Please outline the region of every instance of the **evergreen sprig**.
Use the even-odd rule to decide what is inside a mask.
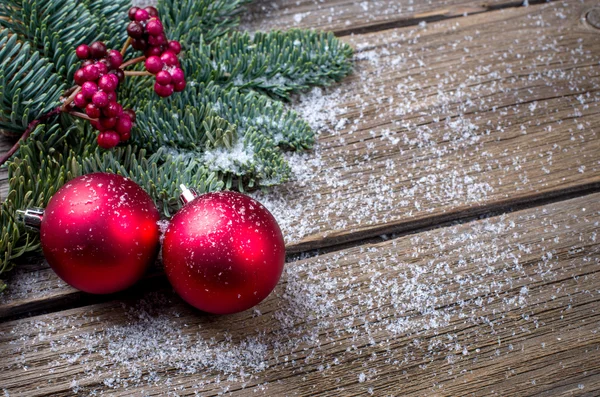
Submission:
[[[167,217],[176,210],[179,185],[183,183],[204,192],[233,188],[239,190],[269,186],[283,182],[289,177],[290,170],[281,151],[309,149],[314,143],[314,133],[302,118],[282,103],[290,94],[314,85],[326,85],[339,80],[350,72],[352,48],[340,42],[331,34],[297,30],[250,35],[234,31],[239,23],[239,15],[248,0],[160,0],[158,6],[167,35],[182,42],[185,54],[182,62],[189,84],[185,91],[165,100],[155,96],[150,79],[128,79],[119,90],[120,102],[137,110],[137,122],[129,144],[111,151],[100,150],[95,143],[95,132],[87,122],[63,114],[49,119],[38,125],[8,164],[9,193],[0,210],[0,274],[11,268],[17,258],[40,249],[37,233],[28,233],[15,218],[16,210],[32,207],[45,207],[54,192],[70,179],[86,173],[102,171],[119,173],[136,181],[150,194]],[[75,45],[103,39],[116,48],[125,40],[126,13],[130,5],[128,0],[51,0],[37,1],[7,0],[0,3],[0,111],[0,127],[5,133],[21,135],[30,123],[58,106],[64,90],[72,85],[72,76],[79,63],[74,54]]]

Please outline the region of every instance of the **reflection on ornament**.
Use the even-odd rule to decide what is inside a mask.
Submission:
[[[184,206],[172,219],[164,237],[162,257],[166,274],[178,294],[191,305],[203,311],[218,314],[236,313],[251,308],[263,300],[272,292],[281,276],[285,260],[285,246],[281,231],[274,217],[261,203],[243,194],[229,191],[206,194],[198,197],[195,193],[182,185],[183,193],[180,198]]]

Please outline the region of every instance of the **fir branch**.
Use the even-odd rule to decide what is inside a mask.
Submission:
[[[198,81],[215,81],[224,85],[231,84],[239,88],[257,90],[288,100],[290,93],[306,89],[313,85],[328,85],[341,79],[351,71],[350,59],[352,55],[352,48],[339,41],[333,34],[298,30],[294,29],[286,32],[257,33],[252,37],[245,33],[236,32],[207,44],[201,42],[188,50],[188,56],[184,61],[184,67],[187,73]]]
[[[0,34],[0,128],[19,135],[24,132],[32,121],[51,111],[60,105],[60,97],[65,87],[62,77],[53,72],[53,65],[48,59],[41,57],[39,53],[31,51],[30,44],[17,42],[17,35],[11,35],[7,29],[1,29]]]
[[[157,6],[167,33],[168,37],[179,37],[181,42],[188,47],[199,44],[203,39],[209,42],[228,33],[239,25],[239,14],[242,10],[242,6],[253,0],[159,0]]]
[[[19,40],[26,41],[46,58],[51,59],[54,65],[54,72],[61,74],[67,82],[71,80],[79,62],[75,54],[74,49],[77,45],[103,39],[107,45],[112,46],[123,42],[126,35],[121,27],[126,23],[126,11],[130,2],[126,0],[47,0],[34,2],[21,0],[5,0],[0,3],[0,27],[6,28],[18,36]]]

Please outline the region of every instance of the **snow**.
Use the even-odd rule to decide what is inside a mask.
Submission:
[[[58,354],[55,361],[37,364],[50,374],[68,369],[75,373],[74,389],[90,383],[123,390],[159,385],[176,392],[180,386],[173,379],[189,375],[186,387],[196,392],[210,386],[225,394],[231,385],[269,392],[269,385],[262,376],[267,371],[332,373],[356,359],[367,364],[347,371],[349,382],[358,382],[372,395],[370,382],[378,376],[377,358],[400,369],[412,366],[418,375],[432,360],[441,359],[458,375],[470,360],[494,360],[498,355],[517,354],[528,348],[517,341],[543,325],[533,313],[544,287],[550,291],[560,309],[581,290],[571,280],[574,267],[600,263],[596,243],[598,224],[592,225],[583,210],[567,214],[565,224],[556,221],[557,215],[542,208],[517,216],[500,216],[403,237],[387,236],[384,243],[361,246],[314,257],[304,254],[288,265],[276,292],[256,309],[233,317],[210,317],[191,310],[169,291],[157,291],[124,303],[111,302],[94,305],[88,312],[57,313],[18,322],[11,332],[11,368],[29,368],[28,354],[47,347]],[[352,230],[405,221],[538,191],[562,178],[565,159],[577,159],[569,173],[580,177],[600,171],[591,143],[598,135],[585,116],[597,112],[599,80],[590,76],[600,59],[585,46],[573,43],[567,29],[550,24],[549,16],[576,18],[572,10],[557,3],[548,5],[550,12],[533,14],[521,20],[526,35],[513,35],[499,47],[489,46],[489,33],[462,26],[460,20],[422,24],[412,29],[388,30],[386,35],[363,35],[344,38],[357,49],[355,76],[328,89],[315,88],[294,98],[290,107],[301,114],[320,135],[316,148],[310,152],[286,154],[294,175],[291,183],[254,194],[278,219],[289,244],[310,237],[316,239],[340,229]],[[213,169],[229,169],[253,154],[240,148],[229,158],[217,152],[206,155]],[[490,349],[485,343],[511,331],[511,343],[498,339]],[[518,327],[505,313],[514,310],[522,316]],[[565,132],[551,142],[543,139],[558,128]],[[469,332],[455,336],[453,329],[472,325]],[[560,100],[540,96],[549,87]],[[530,232],[531,222],[540,222],[544,230]],[[31,294],[29,281],[14,287]],[[309,19],[297,14],[290,19],[299,24]],[[541,347],[550,350],[555,342],[547,341]],[[399,1],[389,15],[401,12]],[[406,2],[402,12],[414,12]]]
[[[385,35],[360,35],[343,38],[357,49],[355,76],[329,89],[315,88],[295,98],[291,108],[301,114],[320,136],[315,149],[309,153],[286,153],[294,176],[288,184],[254,194],[280,221],[288,243],[298,242],[314,234],[324,237],[334,231],[355,229],[408,220],[530,193],[556,183],[565,163],[578,163],[568,178],[577,181],[575,174],[600,171],[600,164],[595,158],[592,142],[598,135],[586,116],[598,108],[600,80],[588,78],[594,67],[579,64],[598,65],[600,57],[579,43],[575,44],[554,31],[565,27],[550,25],[544,20],[553,14],[576,13],[559,3],[544,14],[533,14],[520,20],[525,29],[545,28],[535,34],[507,39],[498,48],[491,46],[490,33],[470,30],[466,35],[446,34],[444,40],[434,40],[447,26],[460,28],[460,19],[441,23],[420,25],[412,29],[391,30]],[[457,53],[465,48],[478,48],[476,62],[471,53]],[[544,138],[558,129],[565,131],[560,137]],[[431,29],[434,39],[421,40]],[[563,96],[559,100],[543,98],[547,95]]]

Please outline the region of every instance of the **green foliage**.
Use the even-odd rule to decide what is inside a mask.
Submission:
[[[27,42],[43,56],[52,61],[55,72],[63,75],[67,80],[71,80],[79,62],[72,48],[82,43],[89,43],[101,39],[106,40],[108,45],[122,43],[124,38],[123,29],[117,29],[129,4],[127,0],[103,1],[88,0],[84,1],[70,0],[39,0],[35,1],[23,0],[3,0],[0,4],[0,25],[18,36],[19,40]]]
[[[23,133],[30,122],[53,109],[60,104],[59,99],[65,87],[64,81],[60,76],[53,72],[53,64],[47,59],[40,56],[39,52],[32,52],[31,45],[27,42],[23,43],[18,41],[16,35],[12,35],[4,28],[0,33],[0,128],[16,133]]]
[[[352,54],[352,49],[348,46],[340,44],[333,34],[293,29],[285,32],[278,31],[266,33],[258,32],[252,37],[246,33],[234,32],[208,44],[201,40],[197,46],[193,46],[188,51],[189,57],[183,61],[186,72],[198,81],[216,81],[222,84],[231,84],[242,89],[251,89],[264,92],[270,95],[287,99],[290,93],[305,89],[312,85],[326,85],[339,80],[348,74],[351,67],[347,60]]]
[[[243,5],[253,0],[164,0],[158,2],[158,9],[166,29],[168,37],[178,37],[186,48],[200,43],[203,36],[209,42],[228,33],[239,24],[239,15]]]
[[[201,192],[229,189],[241,190],[274,185],[285,181],[291,173],[282,151],[308,149],[314,144],[314,135],[308,124],[281,102],[293,93],[313,85],[326,85],[339,80],[350,72],[351,49],[330,34],[296,30],[249,35],[233,31],[239,22],[238,16],[247,0],[163,0],[157,5],[168,35],[181,41],[185,52],[182,62],[188,81],[186,90],[167,99],[154,95],[151,78],[129,78],[119,89],[119,101],[127,107],[135,107],[138,116],[130,144],[111,151],[102,151],[95,143],[96,133],[87,122],[63,114],[39,126],[8,164],[10,193],[2,204],[0,218],[0,274],[11,268],[17,258],[40,249],[36,233],[26,231],[15,219],[16,210],[31,207],[44,207],[54,192],[70,179],[91,172],[115,172],[135,180],[150,194],[167,217],[177,210],[177,198],[180,184],[194,187]],[[76,45],[102,38],[111,40],[109,47],[118,48],[124,43],[129,1],[119,0],[5,0],[0,5],[0,59],[0,129],[20,135],[30,122],[60,105],[60,96],[72,83],[72,75],[78,66],[73,50]]]

